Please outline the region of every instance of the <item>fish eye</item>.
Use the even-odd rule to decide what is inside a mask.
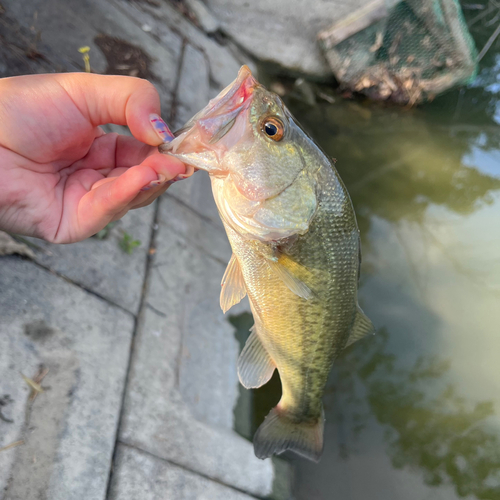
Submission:
[[[278,142],[283,138],[284,134],[284,125],[282,121],[276,117],[271,117],[264,120],[262,126],[263,131],[268,137],[274,141]]]

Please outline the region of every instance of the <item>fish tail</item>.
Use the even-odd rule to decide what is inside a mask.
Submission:
[[[306,458],[315,462],[319,462],[323,449],[323,441],[324,419],[323,412],[317,421],[294,421],[286,412],[278,407],[274,407],[257,430],[253,440],[255,453],[258,458],[264,459],[274,454],[279,454],[287,450],[290,450]]]

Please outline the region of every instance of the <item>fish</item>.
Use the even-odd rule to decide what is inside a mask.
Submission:
[[[233,252],[221,282],[220,304],[224,313],[247,296],[255,323],[238,360],[238,374],[241,384],[247,388],[257,388],[267,383],[277,368],[281,380],[282,397],[257,430],[253,440],[256,457],[263,459],[289,450],[317,463],[323,451],[324,419],[322,396],[333,362],[346,347],[374,331],[374,326],[358,305],[358,288],[361,262],[360,235],[351,199],[333,163],[297,122],[278,95],[268,90],[255,79],[247,66],[243,66],[234,81],[175,133],[175,139],[159,147],[160,151],[182,160],[191,171],[205,170],[210,176],[214,199]]]

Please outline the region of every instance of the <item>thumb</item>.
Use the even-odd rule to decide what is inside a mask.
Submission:
[[[100,75],[85,73],[56,74],[59,84],[65,89],[81,112],[94,127],[110,123],[121,125],[127,125],[135,138],[152,146],[157,146],[163,142],[162,134],[171,133],[165,125],[167,133],[158,131],[156,120],[161,113],[159,95],[155,87],[149,81],[135,77]]]

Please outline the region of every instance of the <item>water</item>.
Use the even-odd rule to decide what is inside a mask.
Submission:
[[[478,79],[466,90],[452,92],[419,109],[404,109],[337,99],[335,103],[311,107],[289,99],[291,110],[330,156],[337,158],[337,168],[351,195],[361,231],[363,256],[360,304],[379,330],[376,336],[358,342],[335,363],[324,396],[326,423],[324,456],[318,465],[294,459],[297,469],[294,492],[298,500],[411,500],[500,499],[500,126],[500,52],[497,44],[483,61]],[[487,32],[476,38],[479,48]]]
[[[337,168],[352,197],[362,236],[363,263],[359,296],[361,305],[378,329],[377,335],[358,342],[336,361],[324,395],[326,419],[324,455],[319,465],[290,457],[296,466],[295,497],[299,500],[411,500],[500,499],[500,126],[500,44],[495,44],[483,60],[478,78],[465,90],[450,92],[418,110],[343,100],[311,106],[288,98],[287,105],[328,155],[337,159]],[[274,386],[254,395],[257,414],[252,432],[279,397],[279,381],[273,380]],[[477,47],[481,48],[496,24],[474,26]]]

